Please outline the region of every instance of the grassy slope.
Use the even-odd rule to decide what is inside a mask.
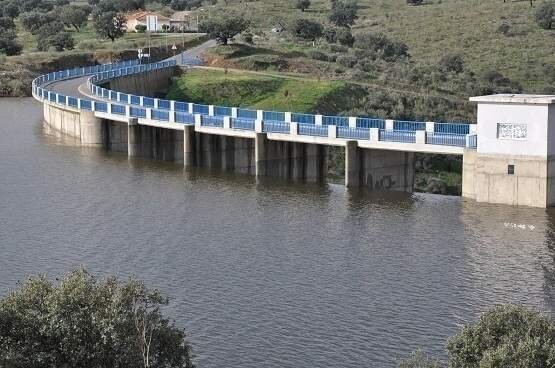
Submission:
[[[187,72],[178,82],[174,84],[168,95],[168,98],[203,103],[228,106],[243,106],[258,109],[303,112],[315,112],[325,99],[343,90],[346,84],[338,81],[314,81],[280,78],[266,75],[254,74],[246,72],[229,72],[197,69]]]
[[[553,56],[555,52],[554,32],[539,29],[533,20],[536,7],[531,8],[528,1],[512,1],[505,3],[499,0],[455,0],[429,1],[424,5],[415,7],[407,5],[405,0],[366,0],[358,2],[361,6],[360,15],[353,32],[369,31],[382,32],[406,43],[414,60],[424,62],[436,63],[444,54],[460,54],[464,56],[468,66],[478,73],[493,69],[501,72],[510,78],[522,83],[526,92],[541,92],[551,83],[545,79],[545,75],[553,65]],[[312,0],[311,8],[303,13],[295,9],[293,0],[285,1],[261,0],[246,3],[239,0],[228,0],[226,7],[222,2],[217,5],[214,12],[228,12],[234,9],[253,21],[253,29],[269,33],[270,28],[280,19],[286,22],[298,17],[314,18],[325,22],[330,9],[329,0]],[[511,26],[511,36],[502,35],[496,30],[504,22]],[[279,47],[289,47],[294,49],[298,46],[282,43]]]

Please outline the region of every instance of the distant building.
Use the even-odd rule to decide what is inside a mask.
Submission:
[[[126,16],[127,24],[127,32],[136,32],[136,26],[141,25],[146,26],[146,30],[152,32],[163,31],[164,26],[171,27],[171,19],[158,13],[146,11],[141,11],[139,12],[133,13]]]
[[[185,29],[189,29],[191,28],[191,24],[192,14],[190,11],[178,11],[173,14],[170,20],[170,25],[174,27],[178,30]]]

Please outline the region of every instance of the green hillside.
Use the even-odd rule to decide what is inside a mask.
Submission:
[[[359,17],[353,28],[354,35],[365,31],[382,32],[391,38],[408,44],[412,62],[435,64],[446,54],[457,54],[464,57],[467,68],[478,75],[494,69],[522,86],[525,92],[555,92],[554,81],[555,32],[540,29],[534,21],[534,14],[541,1],[535,1],[535,6],[531,7],[529,1],[471,0],[439,0],[427,1],[421,6],[408,6],[405,0],[359,0]],[[211,14],[229,14],[232,10],[251,20],[254,33],[260,35],[256,39],[257,44],[274,48],[294,50],[299,48],[298,44],[292,44],[286,36],[277,36],[270,31],[278,22],[289,26],[293,20],[300,17],[314,19],[326,24],[331,10],[330,0],[311,0],[311,5],[304,13],[294,7],[295,0],[278,1],[262,0],[245,2],[241,0],[218,1]],[[205,8],[201,15],[206,16]],[[305,49],[311,46],[300,47]]]
[[[177,82],[173,84],[167,97],[173,99],[224,106],[241,106],[255,109],[304,112],[310,112],[319,111],[333,114],[333,104],[327,102],[348,90],[346,83],[338,81],[318,81],[302,80],[291,78],[285,78],[246,72],[228,72],[217,70],[195,69],[186,72]]]

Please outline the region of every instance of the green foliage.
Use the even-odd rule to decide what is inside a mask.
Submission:
[[[419,5],[423,4],[423,0],[406,0],[407,4],[416,6]]]
[[[355,1],[341,0],[335,2],[331,14],[328,19],[337,26],[342,27],[349,27],[354,24],[355,20],[359,17],[357,15],[358,9],[358,5]]]
[[[0,366],[25,368],[80,367],[100,368],[105,367],[149,367],[156,368],[191,367],[190,348],[185,339],[185,334],[162,315],[161,308],[169,303],[157,290],[150,290],[140,281],[133,279],[123,283],[114,278],[98,280],[83,270],[75,270],[64,277],[57,285],[43,277],[30,279],[17,290],[12,292],[0,301]]]
[[[350,29],[348,28],[343,27],[337,30],[337,40],[340,44],[345,46],[352,47],[355,41],[355,39],[352,34]]]
[[[135,26],[135,30],[140,33],[142,33],[146,32],[147,28],[147,26],[143,24],[138,24]]]
[[[17,0],[3,0],[5,1],[0,1],[0,16],[4,17],[15,18],[19,15],[19,7],[16,1]]]
[[[201,32],[206,32],[211,39],[216,39],[219,44],[227,45],[228,41],[234,38],[235,36],[248,29],[249,23],[247,20],[239,16],[228,16],[224,18],[213,18],[201,23],[199,28]]]
[[[75,42],[70,32],[61,31],[54,34],[40,34],[38,38],[38,46],[39,50],[44,51],[54,48],[58,52],[66,50],[71,50],[74,48]]]
[[[326,27],[323,32],[323,36],[328,43],[336,43],[337,41],[337,29],[332,27]]]
[[[310,7],[311,3],[311,1],[309,0],[296,0],[295,7],[303,12]]]
[[[292,31],[295,37],[305,40],[310,40],[312,41],[316,39],[321,37],[323,33],[323,28],[321,24],[317,22],[307,19],[297,19],[292,26]]]
[[[464,60],[462,56],[460,55],[446,55],[440,60],[439,64],[441,68],[448,72],[458,73],[462,73],[464,70]]]
[[[555,3],[551,2],[544,2],[538,9],[535,15],[535,19],[537,23],[541,28],[546,29],[550,29],[553,27],[555,14]]]
[[[449,368],[495,368],[500,367],[523,368],[555,367],[555,322],[546,317],[518,306],[509,305],[494,308],[481,316],[477,323],[469,326],[465,326],[459,334],[449,340],[447,347],[449,352]]]
[[[170,6],[173,10],[181,11],[184,10],[191,10],[199,7],[202,6],[202,0],[172,0]]]
[[[19,54],[22,50],[22,46],[16,41],[16,32],[12,29],[6,29],[0,28],[0,54],[4,54],[10,56]]]
[[[413,352],[409,358],[402,360],[398,363],[398,368],[441,368],[441,364],[438,361],[431,359],[425,355],[423,351],[419,350]]]
[[[24,13],[20,15],[20,20],[22,27],[33,34],[37,34],[38,30],[42,28],[45,25],[56,21],[56,17],[52,14],[48,13],[44,13],[37,11],[31,11],[33,12]]]
[[[407,45],[398,41],[389,39],[385,34],[368,32],[357,35],[354,45],[356,48],[367,51],[369,57],[378,58],[388,61],[395,61],[409,57]]]
[[[69,27],[73,27],[79,32],[82,26],[86,25],[89,13],[89,8],[81,6],[73,5],[63,6],[59,15],[61,20],[65,25]]]
[[[113,42],[116,38],[120,38],[125,34],[126,28],[125,29],[126,20],[124,16],[113,11],[109,11],[105,12],[97,13],[94,19],[94,28],[98,36],[102,38],[109,39]]]
[[[9,30],[15,30],[16,28],[16,26],[12,18],[8,17],[0,17],[0,30],[4,31]]]

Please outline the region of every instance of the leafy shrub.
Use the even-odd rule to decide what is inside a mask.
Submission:
[[[348,28],[340,28],[337,32],[337,40],[340,44],[345,46],[352,47],[355,41],[355,39],[352,34],[350,29]]]
[[[380,58],[387,61],[395,61],[400,59],[409,58],[408,50],[408,46],[401,42],[395,40],[391,40],[381,33],[372,33],[368,32],[357,35],[354,44],[355,47],[368,51],[375,54],[377,58]]]
[[[348,51],[349,50],[345,47],[344,46],[331,44],[329,47],[330,49],[330,51],[338,53],[347,53]]]
[[[0,54],[4,54],[10,56],[19,54],[22,50],[22,46],[16,41],[16,34],[14,30],[0,30]]]
[[[415,6],[423,4],[423,0],[407,0],[407,4],[411,5],[415,5]]]
[[[330,60],[330,56],[323,52],[315,50],[311,50],[307,52],[307,56],[312,59],[322,61],[333,61],[331,60]]]
[[[308,40],[312,41],[322,36],[323,32],[323,28],[321,24],[315,21],[307,19],[299,19],[294,22],[292,29],[294,36],[295,36],[301,39]]]
[[[83,40],[78,43],[77,48],[81,50],[90,51],[88,50],[92,51],[96,50],[98,47],[99,46],[97,41],[91,40]]]
[[[142,24],[138,24],[135,26],[135,30],[139,33],[143,33],[146,32],[147,28],[147,26]]]
[[[464,60],[462,56],[458,55],[444,55],[446,56],[442,57],[439,63],[440,67],[444,70],[448,72],[452,72],[458,74],[463,72],[464,70]]]
[[[551,2],[546,2],[539,7],[535,15],[536,22],[541,28],[546,29],[551,29],[553,25],[554,21],[555,13],[555,3]]]
[[[502,34],[506,36],[508,36],[510,35],[510,31],[511,29],[510,25],[506,23],[503,23],[498,27],[497,32]]]
[[[555,363],[555,322],[535,312],[529,311],[521,307],[508,305],[494,308],[481,316],[476,324],[464,327],[460,333],[449,340],[447,347],[449,352],[449,367],[456,368],[478,367],[483,368],[506,367],[552,367]]]
[[[337,63],[345,67],[349,68],[353,68],[357,63],[357,59],[353,57],[348,55],[344,55],[337,58]]]
[[[408,359],[402,360],[398,363],[398,368],[442,368],[439,362],[429,358],[420,350],[418,350],[411,354],[411,355]]]
[[[327,43],[336,43],[337,41],[337,32],[336,28],[328,27],[323,31],[323,35]]]
[[[354,23],[357,18],[358,6],[356,1],[339,0],[334,2],[332,12],[328,19],[337,26],[342,27],[349,27],[354,24]]]

